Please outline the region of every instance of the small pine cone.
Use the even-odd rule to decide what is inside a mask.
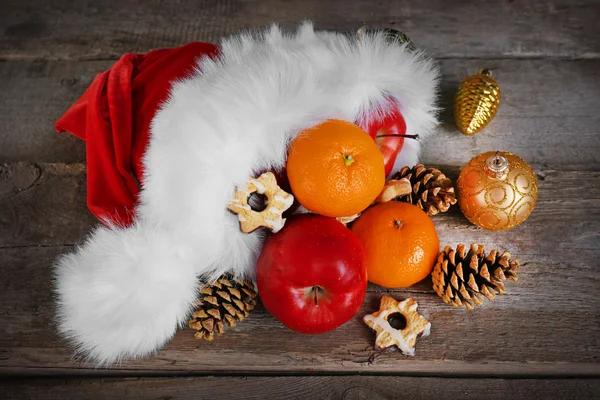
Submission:
[[[215,333],[221,334],[224,333],[224,321],[231,327],[235,327],[237,322],[245,319],[254,308],[256,304],[256,298],[257,294],[254,289],[254,284],[249,281],[242,281],[235,279],[228,275],[224,275],[211,284],[206,284],[201,288],[199,298],[196,303],[194,312],[192,317],[187,326],[198,331],[194,336],[198,339],[214,340]]]
[[[441,212],[446,212],[453,205],[457,203],[454,187],[452,181],[443,174],[439,169],[433,168],[427,168],[422,164],[418,164],[412,168],[405,166],[390,178],[393,180],[398,180],[405,178],[409,180],[412,186],[412,193],[399,197],[394,200],[408,202],[416,205],[422,209],[429,215],[435,215]]]
[[[475,306],[482,306],[485,297],[492,301],[497,293],[502,295],[507,293],[504,286],[504,280],[518,281],[518,272],[520,265],[517,259],[511,259],[511,254],[506,251],[501,254],[495,250],[491,251],[486,257],[484,245],[472,244],[468,253],[464,244],[459,244],[455,250],[448,246],[441,252],[432,273],[433,285],[435,291],[445,302],[454,306],[462,306],[472,311]]]

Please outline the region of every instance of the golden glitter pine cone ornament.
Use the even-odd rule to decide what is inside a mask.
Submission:
[[[460,84],[455,98],[454,107],[454,114],[456,123],[460,132],[466,135],[473,135],[480,131],[487,126],[494,117],[500,104],[501,96],[501,90],[496,80],[492,77],[490,69],[481,69],[478,74],[468,77]]]
[[[511,254],[506,251],[501,254],[495,250],[486,255],[484,245],[472,244],[467,252],[465,244],[459,244],[455,251],[451,246],[446,246],[439,256],[432,273],[433,287],[437,294],[447,303],[456,307],[461,306],[472,311],[477,306],[483,305],[484,299],[494,300],[497,294],[503,295],[507,293],[503,282],[509,280],[517,282],[520,265],[518,260],[512,258]]]
[[[451,180],[445,176],[443,172],[435,168],[427,168],[422,164],[418,164],[411,168],[406,166],[392,176],[386,185],[394,185],[402,189],[395,191],[399,196],[395,197],[394,200],[407,202],[418,206],[430,216],[435,215],[441,212],[447,212],[451,206],[457,203],[454,186]],[[407,186],[410,191],[403,189]]]
[[[256,300],[257,294],[251,281],[242,281],[235,279],[228,275],[224,275],[211,284],[205,284],[200,291],[200,296],[196,303],[195,309],[192,318],[188,324],[189,327],[198,331],[194,336],[198,339],[205,339],[209,341],[214,340],[215,333],[219,334],[223,334],[225,330],[224,325],[225,321],[230,327],[235,327],[237,323],[245,319],[256,305]]]

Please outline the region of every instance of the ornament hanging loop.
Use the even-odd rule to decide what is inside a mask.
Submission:
[[[487,68],[483,68],[478,71],[478,74],[485,75],[491,77],[493,76],[492,71],[492,70],[486,67]]]
[[[484,170],[489,176],[498,179],[502,179],[507,175],[508,171],[508,160],[499,150],[496,153],[488,158],[485,165]]]

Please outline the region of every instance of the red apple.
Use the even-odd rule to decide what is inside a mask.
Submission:
[[[367,279],[364,261],[364,249],[357,237],[341,223],[334,219],[316,215],[298,215],[289,219],[281,231],[268,238],[257,263],[257,286],[262,303],[271,314],[289,328],[297,332],[314,334],[328,332],[340,326],[352,318],[361,307],[366,293]]]
[[[368,123],[361,127],[375,140],[383,155],[384,159],[385,171],[386,177],[390,174],[393,168],[395,161],[403,146],[406,132],[406,123],[395,102],[389,101],[390,106],[388,113],[381,118],[374,117],[369,119]]]

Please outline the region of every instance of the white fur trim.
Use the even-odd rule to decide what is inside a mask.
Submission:
[[[217,276],[226,271],[252,278],[256,259],[262,246],[262,233],[242,234],[236,218],[225,209],[237,185],[265,170],[279,169],[284,166],[289,142],[299,131],[330,118],[364,122],[372,112],[385,113],[386,95],[396,99],[406,121],[408,133],[417,133],[424,139],[436,124],[435,94],[439,72],[431,61],[420,52],[411,53],[406,47],[387,43],[382,35],[367,36],[359,40],[339,34],[315,31],[309,22],[299,27],[295,35],[284,35],[275,25],[262,33],[246,33],[223,41],[220,58],[199,60],[197,74],[174,85],[169,99],[153,120],[150,144],[145,156],[145,176],[136,225],[128,229],[99,229],[74,253],[60,260],[56,266],[60,329],[85,354],[98,362],[109,362],[148,354],[163,345],[186,318],[195,295],[195,275]],[[408,139],[401,154],[407,164],[416,164],[419,143]]]
[[[175,235],[169,235],[161,230],[144,227],[139,222],[127,229],[98,227],[74,253],[61,257],[56,264],[55,287],[58,298],[58,330],[76,346],[75,351],[100,365],[117,362],[125,358],[142,356],[153,352],[164,345],[173,335],[178,326],[185,323],[196,298],[198,287],[194,268],[184,249],[178,243]]]

